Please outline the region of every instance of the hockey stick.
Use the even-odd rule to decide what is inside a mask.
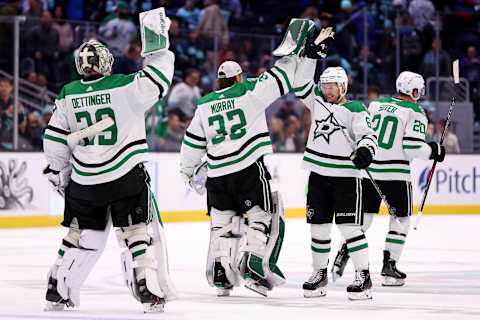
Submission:
[[[421,219],[423,215],[423,211],[426,200],[436,166],[439,161],[435,160],[434,161],[428,175],[427,182],[425,189],[417,215],[414,225],[414,230],[417,230]],[[455,105],[455,92],[454,92],[445,123],[441,136],[439,143],[441,145],[443,144],[444,138],[447,130],[451,122],[453,112]],[[452,68],[455,87],[454,88],[458,85],[460,81],[459,76],[459,61],[458,59],[453,62]]]
[[[89,139],[95,136],[104,130],[108,128],[114,124],[114,119],[108,117],[101,120],[90,126],[75,132],[71,133],[67,136],[67,143],[70,149],[74,149],[83,139],[87,138]]]
[[[367,174],[376,191],[384,203],[390,215],[398,222],[398,218],[395,214],[397,208],[390,206],[385,196],[367,168],[366,168],[364,169],[363,169]],[[353,151],[355,151],[355,146],[354,148],[355,143],[352,140],[344,130],[344,127],[340,125],[338,121],[335,117],[333,112],[328,109],[323,103],[323,102],[317,99],[315,100],[320,103],[327,111],[331,115],[333,120],[335,121],[337,126],[339,126],[340,130],[347,141],[350,145]],[[354,154],[349,158],[353,161]]]

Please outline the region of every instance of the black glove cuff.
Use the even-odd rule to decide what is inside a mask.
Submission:
[[[43,170],[43,174],[53,173],[54,174],[58,174],[61,172],[59,171],[58,171],[51,169],[49,165]]]

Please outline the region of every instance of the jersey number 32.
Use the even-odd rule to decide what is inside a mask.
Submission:
[[[209,117],[208,122],[209,126],[214,126],[217,134],[212,138],[212,144],[217,144],[223,142],[228,135],[231,140],[235,140],[239,139],[245,135],[246,131],[245,127],[247,123],[244,112],[240,109],[234,109],[226,113],[226,117],[228,121],[229,131],[228,133],[225,123],[225,117],[221,114],[217,114]]]

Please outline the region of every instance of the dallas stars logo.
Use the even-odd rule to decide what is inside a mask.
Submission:
[[[316,127],[314,131],[314,139],[316,139],[322,136],[329,145],[330,136],[336,131],[340,130],[340,126],[337,125],[333,118],[333,114],[332,113],[326,118],[322,120],[315,120]]]

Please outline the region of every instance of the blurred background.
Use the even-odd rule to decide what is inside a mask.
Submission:
[[[138,20],[139,12],[163,6],[171,20],[170,35],[171,49],[176,55],[174,82],[168,96],[155,104],[146,117],[148,141],[152,151],[179,152],[184,132],[194,114],[198,98],[215,88],[216,69],[225,60],[237,60],[248,77],[256,77],[275,62],[271,53],[278,45],[291,18],[298,17],[309,18],[322,27],[335,26],[336,38],[327,58],[317,65],[317,76],[327,66],[343,66],[350,77],[349,98],[362,100],[367,105],[373,99],[394,94],[396,77],[401,71],[408,70],[420,73],[426,80],[426,95],[421,102],[430,120],[426,139],[438,140],[452,95],[456,92],[457,102],[452,125],[445,140],[448,153],[480,153],[480,0],[376,0],[364,1],[296,0],[283,1],[263,0],[188,0],[184,1],[164,0],[62,0],[0,0],[0,151],[41,151],[43,132],[52,114],[54,99],[63,85],[77,78],[72,52],[84,41],[95,38],[107,44],[115,57],[114,73],[132,73],[142,68]],[[287,96],[275,102],[267,112],[273,145],[276,152],[303,152],[310,124],[309,112],[293,97]],[[460,59],[461,84],[455,91],[451,78],[451,61]]]

